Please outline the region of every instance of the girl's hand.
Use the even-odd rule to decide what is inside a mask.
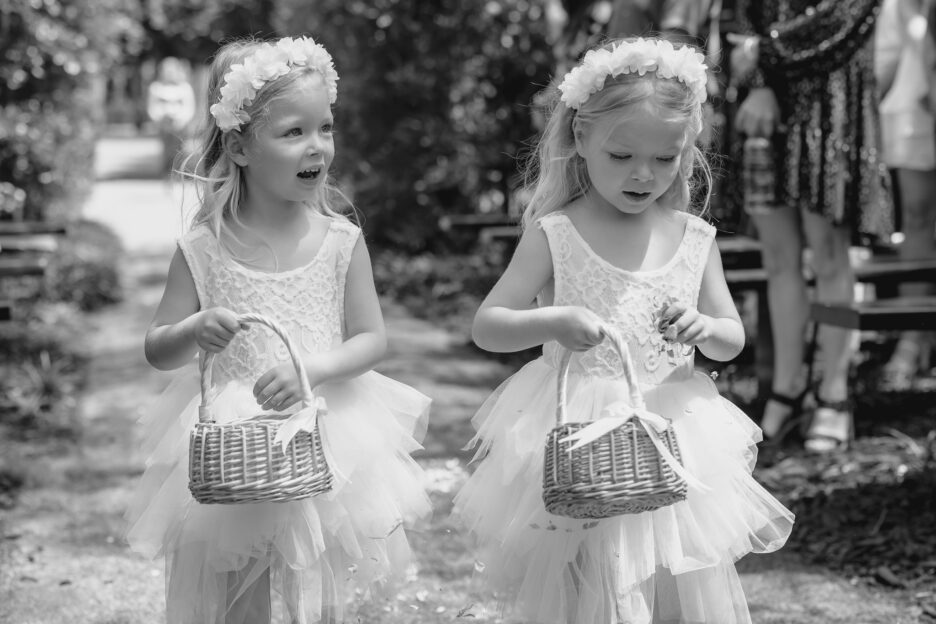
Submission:
[[[283,411],[300,401],[303,397],[297,373],[293,364],[289,362],[275,367],[265,372],[254,385],[253,392],[258,404],[265,410]]]
[[[559,306],[555,308],[557,316],[555,324],[554,339],[567,349],[571,351],[585,351],[592,348],[605,339],[604,322],[600,317],[589,309],[578,306]]]
[[[198,346],[205,351],[215,353],[223,351],[238,332],[247,327],[238,323],[236,314],[230,310],[222,307],[215,307],[203,311],[198,315],[194,327],[194,339]]]
[[[736,115],[735,124],[737,130],[749,137],[771,137],[779,125],[780,111],[776,96],[770,88],[763,87],[751,90],[740,106]]]
[[[699,345],[707,341],[712,336],[712,318],[700,313],[695,307],[675,303],[670,305],[664,310],[660,324],[659,329],[663,334],[665,340],[693,346]]]

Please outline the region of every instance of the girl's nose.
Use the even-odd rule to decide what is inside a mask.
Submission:
[[[641,163],[636,165],[632,171],[631,177],[636,181],[645,182],[652,180],[653,176],[652,168],[647,163]]]

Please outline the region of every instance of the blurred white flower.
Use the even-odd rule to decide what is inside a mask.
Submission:
[[[210,112],[222,132],[238,129],[251,118],[243,109],[252,102],[261,88],[267,83],[289,73],[295,67],[309,67],[320,73],[324,80],[331,105],[337,100],[337,76],[332,59],[324,47],[307,37],[296,38],[284,37],[274,44],[264,43],[241,63],[233,64],[223,78],[219,101],[210,107]]]
[[[621,42],[610,49],[604,48],[588,51],[580,65],[568,72],[559,86],[562,101],[570,108],[578,109],[595,93],[601,90],[609,76],[633,73],[643,76],[649,71],[656,72],[661,78],[678,80],[687,86],[698,103],[706,101],[706,68],[703,55],[687,45],[676,49],[671,42],[664,40],[650,40],[639,38],[633,41]]]

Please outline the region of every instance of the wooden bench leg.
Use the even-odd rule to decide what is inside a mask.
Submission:
[[[774,346],[772,336],[772,329],[768,299],[766,291],[756,292],[757,302],[757,333],[755,341],[755,369],[757,377],[757,388],[759,397],[767,397],[772,389]]]

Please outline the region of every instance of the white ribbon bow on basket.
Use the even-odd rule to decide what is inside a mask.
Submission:
[[[310,405],[299,410],[281,423],[274,438],[274,443],[280,444],[284,455],[287,451],[287,448],[293,437],[301,431],[313,433],[318,417],[327,415],[327,405],[324,398],[320,396],[316,396]]]
[[[685,481],[688,486],[705,493],[711,489],[693,476],[670,451],[661,438],[661,434],[669,428],[671,423],[665,418],[642,407],[635,407],[622,399],[608,405],[603,409],[600,417],[583,428],[559,441],[576,443],[568,448],[569,452],[594,442],[602,436],[624,425],[634,417],[644,428],[654,446],[668,466]]]

